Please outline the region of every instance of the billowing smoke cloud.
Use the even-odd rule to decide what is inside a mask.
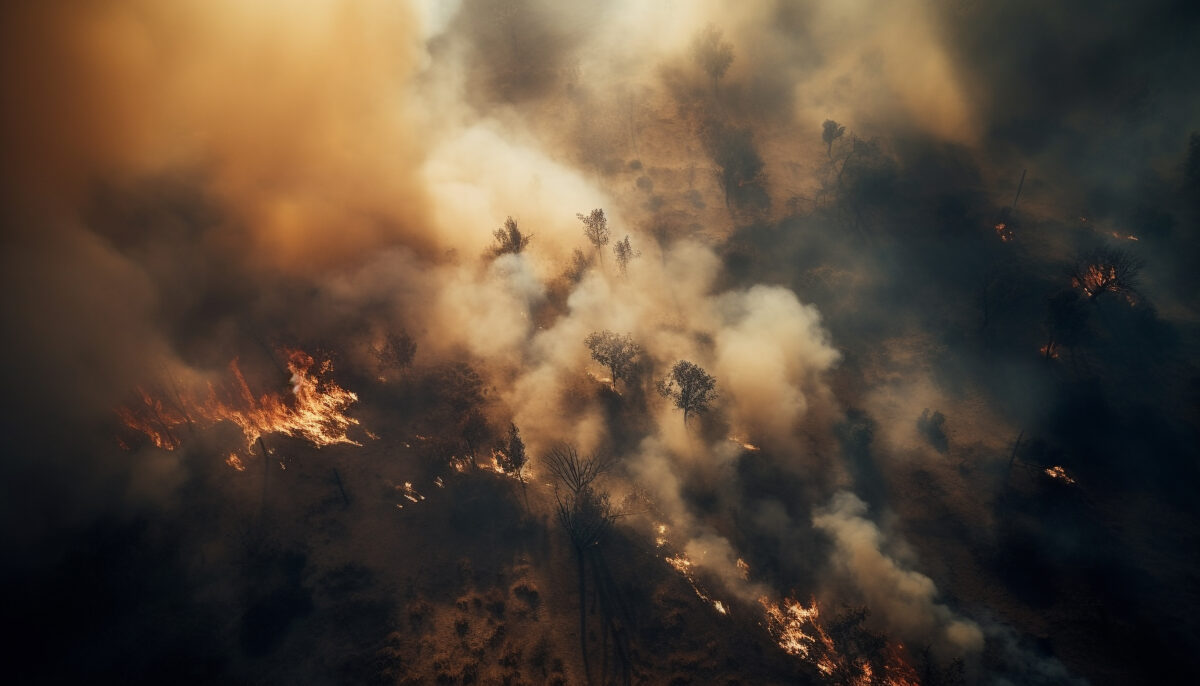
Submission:
[[[836,493],[828,505],[814,513],[813,525],[829,534],[835,544],[834,564],[847,575],[871,608],[882,615],[891,629],[907,640],[928,642],[940,647],[952,649],[960,654],[976,653],[983,648],[984,634],[978,624],[957,615],[945,605],[937,602],[938,591],[933,581],[927,576],[905,566],[885,551],[886,541],[878,526],[866,517],[867,505],[852,494],[844,491]]]

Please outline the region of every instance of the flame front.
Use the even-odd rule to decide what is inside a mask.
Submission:
[[[313,373],[314,359],[300,350],[285,350],[290,379],[290,397],[280,393],[266,393],[255,397],[235,359],[228,365],[232,382],[220,387],[210,383],[199,399],[175,393],[175,403],[169,405],[144,389],[138,389],[138,400],[116,410],[125,426],[144,435],[160,448],[174,450],[180,446],[179,428],[183,426],[208,426],[228,420],[240,428],[246,440],[247,451],[265,434],[280,434],[302,439],[317,447],[339,444],[362,445],[348,436],[348,430],[359,422],[346,414],[349,407],[357,401],[357,395],[324,378],[333,368],[327,360]]]
[[[781,604],[772,603],[766,596],[758,599],[765,612],[768,632],[786,653],[800,658],[814,665],[823,676],[839,683],[851,683],[857,686],[920,686],[916,671],[905,658],[905,651],[902,644],[889,644],[881,672],[877,675],[869,662],[844,655],[839,652],[835,643],[820,623],[820,611],[815,598],[806,606],[793,598],[785,598]]]

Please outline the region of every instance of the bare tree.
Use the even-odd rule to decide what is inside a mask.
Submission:
[[[632,340],[631,335],[621,335],[605,330],[589,334],[584,341],[591,353],[592,358],[609,369],[614,389],[620,379],[628,379],[633,369],[635,361],[641,350],[640,346]]]
[[[602,474],[612,466],[612,460],[594,455],[582,458],[572,445],[563,444],[554,447],[544,459],[548,471],[573,494],[577,494],[587,488]]]
[[[684,359],[676,363],[667,377],[657,382],[656,387],[660,395],[673,401],[676,407],[683,410],[685,426],[689,416],[707,411],[711,403],[719,395],[715,389],[716,379],[696,364]]]
[[[700,31],[694,39],[692,45],[693,57],[697,63],[709,76],[713,80],[714,94],[717,93],[719,81],[729,68],[733,60],[733,52],[732,45],[724,40],[721,30],[712,24],[708,24],[705,28]]]
[[[605,215],[603,209],[594,209],[587,215],[577,214],[577,218],[584,224],[584,234],[596,249],[602,260],[602,250],[609,240],[609,232]]]
[[[583,659],[583,671],[587,681],[592,681],[588,658],[587,571],[587,560],[591,559],[596,590],[606,590],[604,568],[595,550],[618,517],[606,492],[594,488],[593,481],[607,469],[609,462],[595,456],[584,458],[570,445],[561,445],[554,448],[546,458],[547,467],[565,490],[565,494],[554,488],[558,521],[563,527],[574,549],[580,599],[580,654]],[[611,599],[605,605],[605,639],[611,631],[616,643],[620,644],[619,635],[611,620],[608,609]],[[608,597],[607,592],[601,592],[601,597]]]
[[[532,235],[523,234],[518,227],[517,223],[510,215],[506,220],[503,227],[496,229],[493,233],[495,244],[492,248],[492,255],[497,256],[508,254],[520,254],[531,240]]]
[[[832,144],[845,133],[845,126],[840,125],[832,119],[828,119],[823,122],[822,140],[827,144],[827,155],[832,161]]]
[[[624,239],[614,244],[614,253],[620,270],[623,275],[627,273],[628,264],[635,258],[641,256],[641,252],[634,249],[631,245],[630,240],[627,234]]]
[[[1139,278],[1139,273],[1143,265],[1142,261],[1126,251],[1118,248],[1102,247],[1081,254],[1076,260],[1071,270],[1072,285],[1082,291],[1091,302],[1104,293],[1123,294],[1131,298],[1135,293]]]

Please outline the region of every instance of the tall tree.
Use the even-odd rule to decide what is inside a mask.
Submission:
[[[587,645],[586,578],[585,556],[594,551],[618,516],[613,510],[608,493],[595,488],[593,483],[610,465],[609,461],[595,456],[584,458],[571,445],[560,445],[551,450],[545,461],[549,471],[566,491],[564,495],[556,485],[555,493],[557,518],[571,541],[576,557],[580,611],[579,616],[580,645],[586,680],[590,683],[591,679]],[[597,576],[596,583],[599,588],[601,579]]]
[[[709,24],[697,34],[693,41],[692,47],[693,57],[697,63],[709,76],[713,82],[714,94],[717,94],[719,81],[729,68],[733,60],[733,52],[732,45],[724,40],[721,30],[713,24]]]
[[[823,122],[822,140],[827,144],[827,155],[832,161],[832,144],[845,133],[845,126],[840,125],[832,119],[828,119]]]
[[[690,361],[682,360],[676,363],[667,377],[657,382],[656,387],[660,395],[671,400],[677,408],[683,410],[685,426],[690,415],[706,412],[719,393],[715,390],[716,380],[703,369]]]
[[[596,208],[587,215],[577,214],[577,218],[583,222],[585,235],[589,241],[596,249],[602,260],[603,248],[609,241],[609,231],[606,218],[603,209]]]
[[[640,346],[634,342],[630,334],[620,335],[608,330],[590,333],[584,341],[591,353],[592,358],[609,369],[614,389],[620,379],[628,379],[633,369],[635,361],[641,350]]]

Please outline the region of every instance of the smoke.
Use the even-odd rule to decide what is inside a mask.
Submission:
[[[933,581],[927,576],[905,566],[884,550],[887,542],[876,524],[866,518],[867,505],[853,494],[844,491],[835,494],[829,504],[814,513],[812,525],[830,535],[835,544],[834,564],[845,573],[872,610],[882,615],[889,628],[908,641],[925,642],[948,649],[960,655],[979,652],[983,647],[984,633],[977,623],[957,615],[945,605],[937,602],[938,591]]]
[[[1081,239],[1055,223],[1114,186],[1137,205],[1146,169],[1167,177],[1195,111],[1196,91],[1176,67],[1195,55],[1195,11],[1169,2],[991,6],[923,0],[893,2],[561,3],[550,0],[303,2],[101,0],[90,4],[15,2],[0,10],[0,209],[4,358],[13,362],[3,428],[15,447],[3,461],[10,522],[40,521],[47,531],[146,499],[168,502],[188,467],[152,451],[120,453],[111,446],[113,410],[142,384],[209,381],[234,357],[269,368],[262,350],[283,339],[334,347],[361,377],[383,337],[404,330],[417,341],[417,367],[465,360],[485,379],[491,425],[518,424],[534,460],[559,441],[620,458],[613,491],[645,493],[671,532],[671,544],[743,601],[779,593],[823,563],[792,549],[762,581],[736,564],[762,537],[787,547],[826,534],[833,544],[832,567],[896,636],[966,655],[1017,639],[962,617],[850,492],[880,493],[910,461],[931,474],[949,514],[988,524],[987,505],[969,487],[997,471],[1012,434],[1044,413],[1042,369],[1009,357],[968,359],[959,331],[975,331],[978,272],[999,253],[982,227],[1013,168],[1031,167],[1027,196],[1048,219],[1032,237],[990,326],[1032,351],[1052,262]],[[717,378],[718,399],[703,417],[689,422],[653,386],[679,359],[695,362]],[[612,384],[583,341],[602,329],[630,335],[643,351],[631,378]],[[729,41],[735,59],[716,84],[695,61],[691,40],[710,23]],[[923,407],[946,411],[950,454],[975,451],[954,465],[924,447],[915,422]],[[521,254],[491,255],[492,232],[510,215],[533,240]],[[870,157],[839,169],[819,134],[826,117],[848,125],[841,151]],[[609,244],[594,250],[575,215],[604,207],[612,234]],[[749,457],[765,462],[763,481],[792,479],[793,492],[750,493]],[[611,246],[626,235],[641,256],[619,271]],[[832,428],[844,419],[860,433],[855,451],[839,444]],[[911,485],[890,492],[899,511],[924,498]],[[1163,236],[1179,241],[1171,222],[1156,220]],[[1062,179],[1061,198],[1051,197],[1049,179]],[[1154,248],[1173,261],[1173,242]]]

